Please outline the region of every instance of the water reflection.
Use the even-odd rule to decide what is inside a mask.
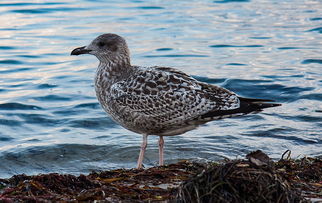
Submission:
[[[8,3],[0,3],[1,22],[0,27],[0,162],[0,178],[19,173],[35,174],[41,172],[70,172],[75,174],[92,170],[126,167],[134,167],[141,140],[141,136],[125,130],[116,124],[102,111],[97,102],[93,86],[93,79],[98,62],[94,57],[88,56],[76,59],[69,56],[71,50],[75,47],[88,44],[98,34],[114,32],[124,36],[128,41],[132,55],[132,63],[149,66],[155,65],[176,67],[192,75],[202,81],[220,85],[247,97],[271,98],[283,103],[282,107],[267,110],[260,114],[213,122],[180,136],[166,138],[166,162],[170,163],[182,159],[208,159],[217,160],[223,157],[234,158],[256,149],[262,149],[276,159],[287,149],[293,150],[293,156],[308,155],[321,155],[321,77],[322,73],[320,49],[322,44],[321,25],[321,7],[319,1],[304,1],[296,0],[291,2],[269,1],[238,1],[234,0],[212,1],[123,1],[68,1],[63,0],[52,2],[28,2],[16,1]],[[156,164],[157,151],[156,138],[151,137],[145,162],[149,166]]]

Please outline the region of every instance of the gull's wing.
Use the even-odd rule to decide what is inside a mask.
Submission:
[[[111,88],[111,98],[115,106],[123,110],[131,112],[142,119],[153,120],[157,123],[167,125],[185,123],[201,118],[200,116],[205,115],[210,112],[231,110],[239,108],[239,99],[235,94],[223,88],[200,82],[180,71],[171,68],[161,67],[154,67],[150,68],[138,68],[135,74],[128,79],[115,83]],[[203,117],[209,120],[208,117]]]

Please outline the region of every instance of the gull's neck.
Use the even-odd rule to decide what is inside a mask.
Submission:
[[[128,60],[114,62],[110,60],[103,60],[105,61],[100,61],[98,68],[98,72],[104,72],[110,76],[115,77],[115,76],[119,76],[120,74],[124,74],[124,72],[128,72],[127,71],[131,66],[129,61],[126,61]]]
[[[122,80],[128,76],[132,69],[132,67],[130,64],[129,60],[119,60],[115,62],[111,60],[101,60],[100,58],[100,62],[97,70],[95,79],[95,83],[97,87],[102,86],[104,86],[109,89],[110,86],[116,82]]]

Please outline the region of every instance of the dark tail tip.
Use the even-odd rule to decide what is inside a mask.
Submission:
[[[263,109],[264,108],[268,108],[280,106],[283,104],[277,103],[273,103],[275,102],[274,100],[260,99],[244,98],[240,97],[241,105],[242,106],[243,104],[256,109],[259,110]]]
[[[280,106],[283,104],[275,103],[251,103],[258,106],[259,107],[263,108],[267,108]]]

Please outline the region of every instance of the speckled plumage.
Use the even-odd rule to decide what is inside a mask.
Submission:
[[[148,67],[132,66],[130,63],[130,57],[127,45],[123,38],[114,34],[105,34],[94,39],[90,45],[73,50],[72,55],[87,54],[95,55],[100,60],[95,79],[95,84],[96,94],[99,101],[104,110],[117,122],[124,127],[132,131],[145,135],[138,163],[138,168],[142,168],[142,161],[146,145],[146,139],[147,135],[156,135],[160,136],[160,151],[163,151],[163,140],[162,136],[168,136],[180,134],[193,129],[199,125],[212,120],[241,115],[279,105],[272,103],[266,103],[271,100],[250,99],[238,97],[236,94],[220,87],[198,81],[186,74],[176,69],[164,67]],[[163,152],[159,163],[163,164]]]
[[[126,128],[137,133],[153,135],[173,135],[180,134],[208,120],[204,118],[199,117],[210,111],[234,109],[239,107],[239,101],[237,96],[228,90],[200,82],[185,74],[174,69],[162,67],[145,67],[131,66],[129,75],[119,81],[112,83],[108,76],[104,76],[107,67],[101,67],[98,72],[95,84],[98,98],[104,109],[119,123]]]

